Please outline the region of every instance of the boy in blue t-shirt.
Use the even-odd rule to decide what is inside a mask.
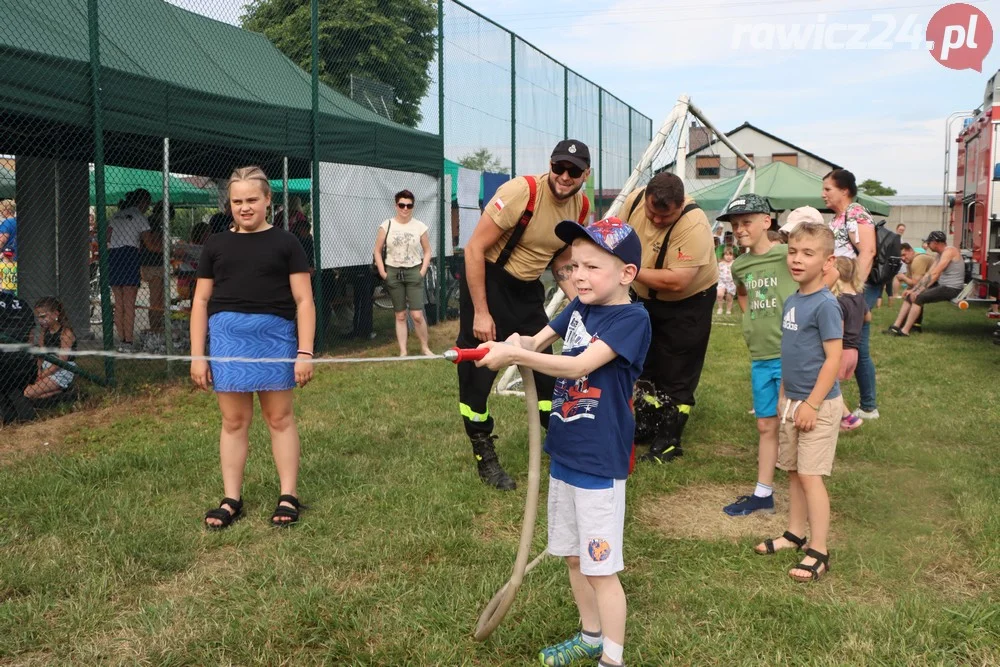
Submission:
[[[579,295],[547,326],[532,337],[511,336],[505,343],[485,342],[491,353],[476,364],[496,370],[515,363],[557,378],[545,448],[551,459],[548,500],[548,553],[566,558],[571,587],[581,617],[582,631],[564,642],[543,649],[538,657],[543,665],[566,665],[577,660],[600,658],[600,666],[622,665],[627,600],[617,575],[624,567],[622,554],[625,507],[625,482],[629,473],[635,425],[631,404],[633,387],[641,371],[651,337],[650,318],[642,305],[630,303],[629,289],[641,261],[641,244],[635,231],[617,218],[606,218],[585,228],[573,221],[562,221],[556,228],[557,237],[572,245],[572,281]],[[562,356],[538,353],[559,338],[564,340]]]
[[[782,322],[781,358],[782,390],[779,399],[780,430],[777,467],[789,473],[789,529],[779,538],[766,540],[755,549],[758,554],[769,555],[783,549],[803,547],[806,542],[805,531],[807,522],[812,533],[804,558],[788,574],[797,581],[815,581],[830,570],[827,542],[830,519],[829,497],[822,477],[831,474],[839,430],[842,405],[840,388],[837,379],[842,351],[843,323],[841,310],[836,299],[823,282],[826,275],[834,269],[834,237],[828,225],[804,222],[789,234],[788,268],[800,289],[785,301]]]

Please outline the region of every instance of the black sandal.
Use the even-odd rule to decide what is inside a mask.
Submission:
[[[220,501],[219,507],[209,510],[205,515],[205,527],[210,530],[221,530],[227,528],[233,523],[242,517],[242,510],[243,504],[241,499],[238,500],[226,497]],[[207,519],[216,519],[222,523],[218,525],[208,524]],[[223,505],[229,505],[234,511],[230,512]]]
[[[806,582],[817,581],[824,574],[830,572],[829,554],[823,554],[815,550],[809,548],[804,551],[806,556],[816,560],[813,564],[807,565],[801,562],[797,565],[789,572],[789,576],[793,579],[799,582]],[[796,570],[804,570],[810,572],[809,577],[800,577],[791,573]],[[820,566],[823,566],[823,572],[819,570]]]
[[[284,527],[292,525],[298,521],[300,510],[304,510],[308,507],[300,502],[297,497],[289,494],[284,494],[279,496],[278,505],[271,517],[271,524],[275,527]],[[280,504],[283,502],[291,503],[292,507]]]
[[[799,537],[786,530],[781,537],[795,545],[795,550],[800,551],[807,542],[807,537]],[[773,539],[768,538],[764,540],[765,552],[758,551],[755,547],[754,551],[756,555],[773,555],[778,551],[775,548]]]

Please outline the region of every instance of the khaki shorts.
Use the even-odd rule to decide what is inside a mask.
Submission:
[[[412,311],[422,310],[424,306],[424,298],[423,279],[420,274],[421,265],[412,267],[400,268],[386,265],[387,276],[385,282],[386,289],[392,302],[394,312],[402,312],[408,309]]]
[[[795,427],[793,414],[801,401],[789,399],[782,393],[779,398],[778,409],[778,416],[782,418],[779,430],[779,446],[777,468],[787,471],[795,471],[801,474],[830,476],[832,470],[842,414],[842,397],[821,401],[815,426],[810,432],[802,432]]]

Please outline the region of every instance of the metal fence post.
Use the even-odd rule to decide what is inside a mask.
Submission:
[[[517,174],[516,167],[516,34],[510,33],[511,95],[511,179],[515,178]]]
[[[603,217],[603,170],[604,166],[603,161],[603,88],[598,88],[598,157],[599,161],[598,176],[598,191],[595,197],[595,213],[599,219]]]
[[[95,212],[98,240],[99,279],[101,299],[103,346],[105,350],[113,350],[113,315],[109,282],[109,259],[105,191],[103,119],[100,65],[98,0],[88,0],[88,11],[90,58],[90,71],[92,99],[94,146]],[[109,385],[115,385],[115,363],[113,358],[107,357],[104,362],[106,379]]]
[[[323,350],[325,346],[326,317],[324,309],[321,244],[321,227],[319,177],[320,172],[319,151],[319,81],[318,12],[318,0],[311,0],[312,93],[312,162],[311,185],[311,210],[314,245],[314,262],[316,268],[314,282],[314,301],[318,316],[316,320],[317,324],[316,338],[314,342],[314,351],[318,352]]]
[[[438,130],[441,146],[442,163],[439,173],[439,194],[440,210],[439,233],[438,266],[438,322],[443,322],[447,318],[446,240],[449,235],[446,231],[448,216],[450,209],[450,192],[446,193],[448,197],[446,201],[444,162],[443,164],[445,126],[444,111],[444,0],[438,0],[438,25],[437,46],[438,68],[438,113],[439,117]]]
[[[628,164],[630,169],[634,166],[633,159],[632,143],[633,141],[633,109],[629,106],[628,135],[629,136],[628,143]]]
[[[163,333],[165,341],[165,351],[167,355],[173,355],[171,308],[172,301],[171,278],[171,257],[170,204],[169,181],[170,165],[170,141],[168,137],[163,138],[163,151],[162,222],[162,243],[161,247],[163,278],[164,283],[163,292]],[[172,362],[168,360],[166,364],[166,369],[168,380],[172,375]]]
[[[283,227],[286,231],[290,231],[288,222],[289,218],[289,184],[288,186],[289,171],[288,156],[283,156],[283,178],[282,182],[283,186]]]
[[[564,98],[564,107],[563,111],[564,115],[564,139],[569,139],[569,121],[568,117],[569,109],[569,96],[568,92],[569,70],[564,66],[563,88]]]

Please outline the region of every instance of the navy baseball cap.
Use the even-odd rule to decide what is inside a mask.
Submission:
[[[551,155],[550,160],[553,163],[563,161],[569,162],[584,170],[589,169],[591,160],[588,146],[581,141],[573,139],[567,139],[557,143]]]
[[[632,264],[639,268],[642,258],[642,246],[637,234],[633,228],[616,217],[610,217],[595,222],[586,227],[573,220],[564,220],[555,227],[556,236],[569,245],[578,238],[586,238],[627,264]]]

